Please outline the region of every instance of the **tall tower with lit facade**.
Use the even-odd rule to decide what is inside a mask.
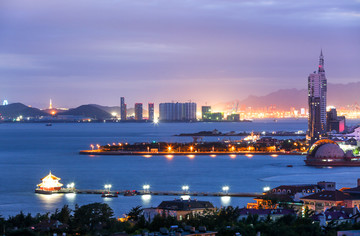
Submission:
[[[120,99],[120,116],[122,121],[125,121],[127,117],[127,108],[125,103],[125,99],[126,98],[122,97]]]
[[[143,104],[141,103],[135,103],[135,120],[143,120]]]
[[[148,120],[150,121],[154,121],[154,103],[148,103]]]
[[[320,139],[322,135],[326,132],[326,104],[327,84],[327,80],[325,75],[324,64],[324,59],[322,50],[320,54],[318,70],[308,76],[308,99],[309,107],[308,130],[308,135],[311,144],[315,142]]]

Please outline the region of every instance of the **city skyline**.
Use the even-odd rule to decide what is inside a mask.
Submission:
[[[360,21],[357,1],[338,2],[330,1],[291,3],[284,1],[245,1],[241,2],[219,1],[167,1],[149,2],[145,1],[89,2],[44,2],[35,5],[23,0],[2,1],[0,31],[0,56],[1,98],[42,107],[51,98],[60,107],[92,103],[118,105],[120,95],[128,98],[128,105],[138,102],[187,101],[192,100],[200,104],[220,102],[246,98],[249,94],[261,95],[284,88],[306,88],[306,77],[316,65],[314,59],[322,48],[327,59],[327,73],[329,83],[346,83],[359,81],[360,46],[358,42]]]

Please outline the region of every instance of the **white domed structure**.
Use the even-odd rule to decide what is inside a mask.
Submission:
[[[315,154],[315,158],[344,158],[345,154],[343,150],[336,144],[330,143],[325,143],[327,144],[323,144],[316,150]]]

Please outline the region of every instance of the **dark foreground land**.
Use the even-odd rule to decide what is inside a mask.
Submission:
[[[329,223],[326,227],[322,227],[311,219],[311,212],[307,211],[302,215],[286,215],[274,221],[269,218],[261,221],[257,215],[249,215],[246,219],[239,220],[240,208],[231,206],[207,212],[207,214],[191,216],[187,219],[179,221],[174,217],[167,217],[158,215],[149,223],[142,214],[143,210],[140,206],[132,208],[130,212],[127,213],[127,217],[116,219],[112,210],[106,203],[94,203],[88,205],[76,206],[74,210],[65,205],[62,209],[56,209],[55,213],[38,214],[34,215],[21,213],[15,216],[11,216],[6,219],[0,216],[0,227],[2,234],[10,236],[19,235],[23,236],[30,235],[53,235],[53,233],[71,235],[120,235],[124,236],[130,234],[140,235],[146,232],[154,232],[154,235],[170,235],[176,231],[184,231],[190,226],[197,228],[206,227],[207,231],[215,232],[220,236],[232,236],[239,232],[242,236],[254,236],[258,234],[266,236],[276,236],[280,235],[287,236],[335,236],[337,231],[342,230],[360,229],[360,223],[344,223],[336,225]],[[158,232],[168,232],[164,234]]]

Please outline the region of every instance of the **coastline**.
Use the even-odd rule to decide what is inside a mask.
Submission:
[[[109,155],[130,156],[141,156],[145,155],[156,156],[166,156],[171,155],[175,156],[192,155],[244,155],[242,156],[251,155],[302,155],[306,156],[306,153],[298,152],[151,152],[129,151],[109,151],[89,150],[81,150],[78,154],[85,155]]]

